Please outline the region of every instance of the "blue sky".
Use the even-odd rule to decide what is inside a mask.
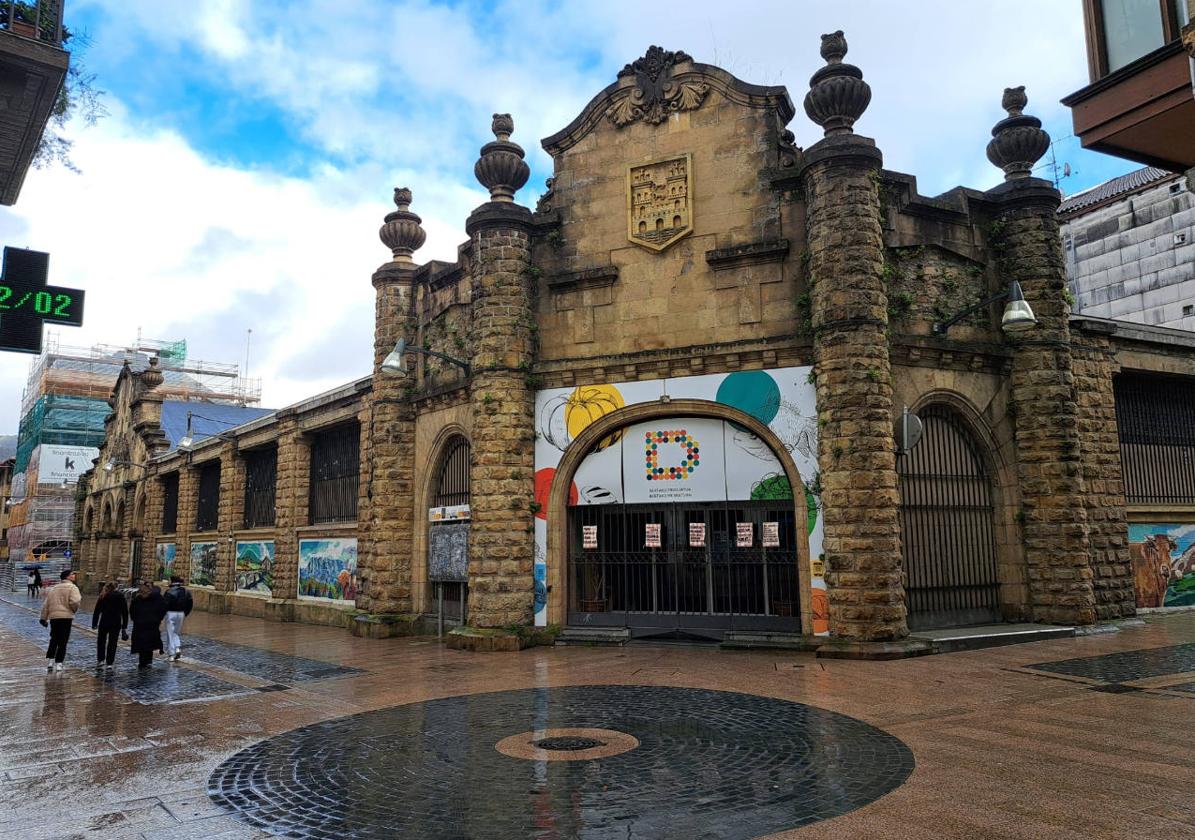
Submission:
[[[923,193],[936,194],[958,184],[988,189],[1001,179],[983,155],[1004,86],[1026,84],[1033,112],[1059,141],[1055,155],[1075,173],[1060,185],[1069,194],[1135,168],[1131,163],[1079,150],[1060,98],[1087,83],[1080,0],[1004,0],[1000,3],[922,0],[915,4],[851,0],[635,5],[537,0],[435,3],[424,0],[212,0],[198,5],[153,0],[70,0],[66,24],[92,41],[81,58],[106,94],[109,116],[93,127],[72,126],[78,175],[58,168],[31,172],[16,208],[0,209],[2,242],[51,252],[52,281],[88,291],[87,326],[60,332],[62,344],[124,343],[141,333],[162,339],[187,338],[193,356],[216,361],[242,361],[246,329],[253,329],[252,375],[264,378],[264,404],[281,406],[369,372],[372,319],[371,272],[389,255],[375,236],[395,185],[411,186],[429,238],[416,259],[454,259],[468,211],[486,199],[471,171],[493,112],[511,112],[534,174],[518,200],[532,206],[552,165],[538,141],[565,126],[622,67],[655,43],[721,66],[751,83],[786,85],[799,110],[790,127],[803,147],[819,139],[799,104],[818,65],[819,33],[842,28],[874,96],[856,130],[876,139],[890,168],[915,174]],[[15,431],[25,359],[5,354],[0,369],[0,433]]]

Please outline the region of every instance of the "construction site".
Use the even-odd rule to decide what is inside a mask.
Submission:
[[[165,381],[156,391],[167,400],[252,407],[260,401],[261,381],[244,378],[237,364],[210,362],[187,358],[187,342],[139,339],[127,345],[96,344],[86,348],[61,345],[55,333],[47,335],[45,350],[31,362],[28,379],[23,390],[17,445],[9,494],[3,501],[8,513],[7,559],[0,559],[0,590],[23,586],[26,570],[40,567],[43,579],[54,579],[60,570],[72,564],[76,486],[79,475],[92,468],[105,434],[105,421],[111,409],[109,398],[122,368],[127,365],[135,371],[143,371],[156,356]]]

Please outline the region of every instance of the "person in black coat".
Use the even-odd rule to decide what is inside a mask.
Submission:
[[[92,630],[98,629],[97,644],[97,669],[105,667],[109,670],[113,669],[118,639],[118,635],[125,635],[127,629],[129,614],[127,604],[123,595],[117,591],[114,583],[105,583],[100,597],[95,606],[92,616]]]
[[[165,600],[157,586],[152,586],[147,582],[142,582],[129,610],[129,614],[133,625],[131,651],[139,655],[138,668],[143,669],[151,667],[154,651],[162,652],[163,648],[159,626],[166,614],[166,605]]]

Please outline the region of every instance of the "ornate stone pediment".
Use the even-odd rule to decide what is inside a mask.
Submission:
[[[622,127],[638,120],[657,126],[675,112],[694,110],[700,107],[710,89],[710,85],[694,80],[678,80],[671,78],[676,64],[692,61],[692,57],[682,51],[666,51],[653,44],[644,56],[625,66],[618,75],[620,79],[629,76],[634,77],[636,84],[629,94],[611,104],[608,117],[615,126]]]
[[[654,251],[662,251],[692,231],[692,158],[688,154],[663,160],[629,167],[627,179],[628,236],[631,242]]]

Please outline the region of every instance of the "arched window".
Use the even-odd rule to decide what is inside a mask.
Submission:
[[[449,443],[442,461],[435,494],[432,503],[434,507],[463,505],[469,504],[470,498],[469,484],[470,444],[464,437],[458,437]]]

